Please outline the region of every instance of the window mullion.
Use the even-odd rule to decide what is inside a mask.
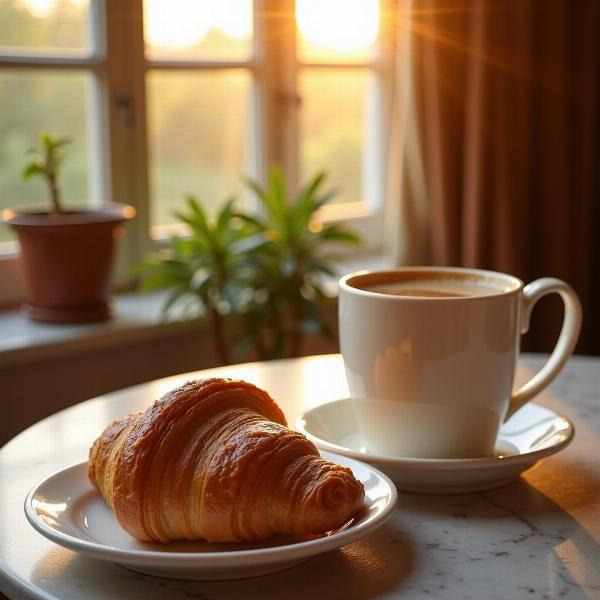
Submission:
[[[96,60],[103,60],[106,55],[106,44],[107,40],[106,27],[106,1],[98,1],[90,3],[90,12],[88,16],[88,34],[94,50],[93,55]]]
[[[257,49],[259,84],[261,88],[261,103],[260,118],[263,141],[262,179],[264,180],[269,167],[273,165],[280,165],[286,172],[289,188],[293,190],[297,188],[298,172],[298,108],[301,100],[297,92],[296,74],[297,72],[294,0],[256,0],[258,21],[257,28],[257,40],[259,45]]]
[[[147,67],[153,69],[171,69],[190,70],[194,69],[209,70],[237,69],[244,68],[252,69],[256,64],[252,61],[213,61],[191,60],[168,60],[162,59],[158,60],[154,59],[146,61]]]
[[[105,102],[108,117],[110,136],[111,180],[113,201],[132,204],[136,210],[136,218],[127,225],[127,234],[121,245],[117,266],[117,282],[122,284],[128,280],[128,265],[139,260],[150,249],[148,191],[145,77],[146,66],[144,52],[143,25],[143,0],[106,0],[106,43]]]
[[[84,68],[97,69],[101,67],[102,63],[101,59],[94,57],[88,58],[80,57],[47,56],[33,55],[29,56],[23,55],[0,54],[0,68],[18,68],[22,69],[26,68],[43,69],[80,69]]]
[[[380,176],[380,190],[382,206],[381,215],[382,223],[380,229],[383,234],[383,253],[387,261],[394,265],[398,254],[397,247],[399,241],[397,223],[398,200],[390,197],[390,148],[391,144],[390,133],[393,129],[392,113],[398,105],[396,75],[399,31],[400,27],[398,10],[406,10],[405,2],[398,2],[394,0],[381,0],[383,17],[380,35],[380,56],[378,72],[379,88],[379,152],[381,153]],[[403,38],[407,49],[409,45],[409,38]],[[393,194],[397,192],[396,187],[392,185]]]
[[[98,207],[102,204],[113,201],[113,191],[110,183],[111,177],[111,159],[109,150],[108,113],[106,87],[106,77],[103,69],[92,73],[87,96],[89,103],[87,114],[88,129],[89,131],[88,150],[90,158],[90,180],[89,184],[90,202],[91,207]]]

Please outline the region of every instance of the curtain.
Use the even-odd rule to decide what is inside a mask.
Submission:
[[[401,231],[394,249],[399,262],[486,268],[512,273],[527,281],[543,276],[554,276],[567,280],[583,299],[584,321],[578,352],[600,354],[600,201],[599,89],[600,83],[600,2],[594,0],[416,0],[400,3],[397,17],[398,51],[394,128],[390,162],[390,191],[399,207],[395,224]],[[536,307],[530,333],[525,338],[526,349],[545,351],[552,349],[561,324],[561,306],[558,298],[548,297]]]

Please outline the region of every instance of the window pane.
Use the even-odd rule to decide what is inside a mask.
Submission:
[[[67,148],[61,179],[64,206],[82,206],[90,204],[88,185],[89,178],[88,125],[88,93],[91,86],[91,75],[80,71],[60,72],[56,71],[25,69],[5,69],[0,71],[0,179],[0,209],[32,203],[45,205],[48,195],[44,182],[38,177],[22,182],[21,176],[22,166],[32,158],[26,152],[31,147],[37,144],[40,132],[47,131],[59,135],[69,135],[73,141]],[[8,227],[0,225],[0,242],[10,239]]]
[[[331,203],[354,202],[363,200],[363,156],[365,140],[365,121],[367,89],[369,82],[369,74],[363,69],[347,69],[323,68],[313,69],[305,68],[299,74],[299,89],[302,100],[300,127],[301,142],[300,147],[301,177],[305,180],[319,170],[326,170],[329,175],[327,179],[329,186],[340,191]]]
[[[20,54],[83,55],[90,55],[93,51],[89,23],[90,16],[89,0],[0,0],[0,53]]]
[[[252,57],[253,11],[253,0],[144,0],[144,23],[146,54],[150,59],[215,60],[242,61]]]
[[[298,55],[301,62],[327,62],[366,61],[372,58],[375,51],[379,25],[380,13],[378,0],[296,0],[296,18],[298,29]]]
[[[186,194],[195,194],[213,211],[232,195],[241,196],[243,175],[248,173],[247,162],[251,92],[251,74],[243,69],[214,71],[153,71],[149,73],[147,83],[151,200],[151,226],[176,223],[171,211],[181,208]]]

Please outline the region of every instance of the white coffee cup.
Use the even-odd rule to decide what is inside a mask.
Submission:
[[[461,458],[489,456],[493,454],[500,425],[553,380],[573,352],[580,331],[581,309],[577,295],[568,284],[556,278],[541,278],[525,286],[521,280],[511,275],[474,269],[431,267],[408,267],[382,271],[363,271],[343,276],[340,281],[339,312],[340,343],[350,392],[360,428],[369,452],[394,456],[438,458]],[[538,299],[549,293],[559,293],[564,303],[564,318],[560,336],[553,352],[541,370],[523,386],[513,392],[516,363],[519,354],[520,336],[528,330],[531,310]],[[419,295],[428,292],[439,294],[434,296]]]

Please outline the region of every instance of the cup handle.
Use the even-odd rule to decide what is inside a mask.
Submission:
[[[560,295],[564,304],[564,313],[562,329],[552,354],[542,368],[526,383],[512,394],[505,421],[509,418],[526,403],[550,384],[560,371],[573,352],[580,332],[582,315],[580,302],[576,293],[568,284],[558,278],[542,278],[536,280],[524,287],[521,300],[520,334],[526,333],[529,328],[531,312],[536,302],[542,297],[551,293],[556,293]]]

